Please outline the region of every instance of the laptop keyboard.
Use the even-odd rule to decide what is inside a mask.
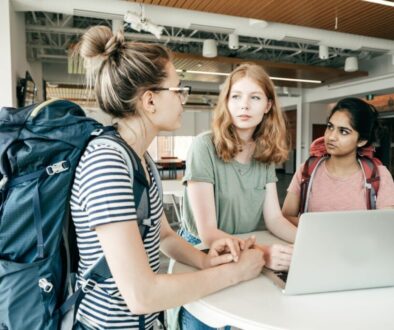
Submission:
[[[288,273],[287,271],[274,271],[275,274],[282,280],[286,283],[287,279]]]

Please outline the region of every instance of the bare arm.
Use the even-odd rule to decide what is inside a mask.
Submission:
[[[299,215],[300,201],[300,195],[292,192],[288,192],[287,194],[282,208],[282,212],[285,217],[292,223],[296,226],[298,226],[299,220],[298,213]]]
[[[263,208],[263,212],[265,221],[268,229],[275,235],[280,238],[292,243],[295,239],[296,231],[296,227],[285,218],[282,213],[280,207],[277,194],[276,183],[268,183],[266,186],[266,195]]]
[[[237,261],[239,257],[239,250],[235,245],[232,238],[230,238],[225,241],[226,249],[230,254],[221,255],[214,258],[207,258],[207,255],[195,248],[175,233],[169,225],[166,217],[163,211],[161,219],[161,230],[160,235],[162,252],[171,258],[199,269],[203,269],[231,261]]]
[[[231,235],[217,228],[217,223],[215,206],[213,185],[210,183],[202,182],[188,181],[187,190],[188,195],[194,217],[199,235],[199,236],[203,243],[209,246],[214,240],[226,237],[232,237]]]
[[[97,227],[96,231],[114,279],[129,308],[133,313],[140,314],[150,313],[181,305],[242,281],[253,278],[259,274],[263,265],[261,251],[250,249],[243,251],[237,263],[230,263],[196,272],[172,275],[168,274],[156,274],[151,271],[147,257],[140,235],[136,221],[104,224]],[[192,263],[199,264],[200,258],[197,253]],[[181,258],[191,254],[191,251],[181,254]]]

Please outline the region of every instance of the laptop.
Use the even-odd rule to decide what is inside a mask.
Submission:
[[[383,287],[394,286],[394,209],[386,209],[382,210],[354,211],[316,212],[302,214],[297,233],[290,267],[288,272],[277,272],[264,268],[263,273],[282,289],[285,295],[292,295]]]

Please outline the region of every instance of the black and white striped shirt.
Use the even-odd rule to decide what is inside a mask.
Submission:
[[[83,155],[76,170],[71,199],[71,208],[72,216],[76,229],[78,246],[80,257],[78,273],[82,273],[96,261],[102,255],[102,249],[95,231],[95,227],[108,223],[137,220],[133,191],[128,168],[125,160],[119,151],[104,144],[98,145],[89,145]],[[77,318],[82,322],[95,329],[139,329],[139,316],[135,315],[129,310],[112,277],[102,283],[96,285],[94,289],[86,294],[79,307]],[[163,209],[157,186],[150,169],[148,169],[151,183],[149,190],[152,226],[149,230],[144,241],[144,245],[149,261],[150,267],[154,272],[158,272],[160,264],[159,252],[160,236],[160,219]],[[145,315],[145,329],[150,329],[158,313]]]

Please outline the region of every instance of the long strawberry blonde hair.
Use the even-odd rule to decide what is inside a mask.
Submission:
[[[262,89],[267,97],[272,103],[270,110],[264,115],[263,120],[259,123],[254,132],[252,137],[256,144],[253,158],[264,163],[274,163],[278,164],[283,162],[288,158],[289,141],[284,118],[278,102],[273,83],[266,72],[261,66],[251,63],[245,63],[236,68],[227,78],[220,93],[217,106],[214,111],[214,116],[212,125],[213,137],[213,141],[218,155],[223,161],[227,162],[232,160],[242,148],[241,141],[232,122],[231,116],[227,106],[229,94],[234,83],[244,77],[248,77],[255,81]]]

